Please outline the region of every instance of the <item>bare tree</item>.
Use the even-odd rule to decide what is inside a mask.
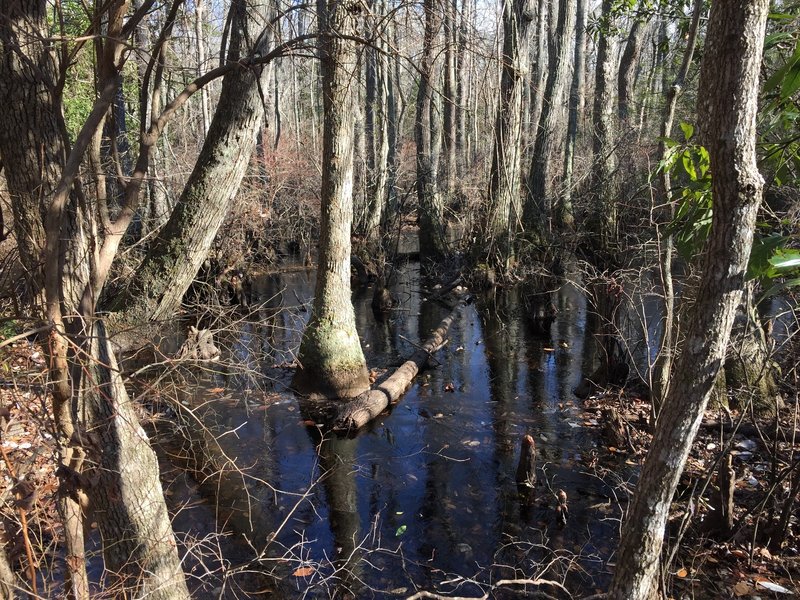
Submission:
[[[366,213],[364,221],[364,230],[367,254],[377,255],[382,234],[381,228],[382,219],[388,198],[390,150],[389,130],[390,122],[389,108],[390,80],[389,45],[386,40],[391,26],[391,21],[387,21],[385,1],[373,1],[369,19],[371,27],[375,33],[375,47],[366,47],[366,93],[365,134],[367,150],[367,167],[369,180]]]
[[[568,113],[565,109],[573,48],[575,21],[575,1],[560,0],[557,21],[549,46],[549,69],[546,87],[544,104],[537,133],[533,159],[529,175],[526,205],[527,216],[526,225],[529,230],[538,232],[539,236],[549,236],[551,227],[546,226],[554,217],[554,205],[558,200],[555,185],[564,163],[563,159],[564,141],[567,129],[567,120]]]
[[[661,272],[664,301],[664,322],[660,349],[655,368],[655,383],[654,410],[656,415],[667,393],[671,372],[674,337],[675,298],[672,271],[674,248],[672,234],[667,230],[662,238]],[[668,151],[666,140],[671,136],[678,99],[683,89],[693,57],[698,35],[700,20],[703,10],[703,0],[695,0],[687,42],[682,61],[673,83],[667,90],[666,104],[660,132],[659,153],[661,160],[666,160]],[[663,169],[660,178],[662,199],[665,208],[663,220],[669,223],[674,217],[671,176],[669,169]],[[660,234],[663,226],[656,232]]]
[[[457,0],[443,0],[443,16],[445,51],[445,55],[443,71],[444,78],[443,99],[443,127],[442,131],[443,153],[443,162],[440,173],[444,195],[447,199],[451,199],[456,184],[456,156],[457,146],[456,142],[457,132],[456,109],[458,101],[457,92],[458,85],[457,78],[458,29],[457,24]]]
[[[604,263],[608,261],[615,245],[617,229],[617,167],[616,130],[613,89],[614,73],[614,0],[603,0],[601,7],[599,38],[597,44],[597,62],[596,66],[593,117],[593,163],[592,182],[594,202],[590,226],[593,236],[593,251],[597,254],[600,261]]]
[[[535,15],[533,2],[527,0],[507,0],[503,6],[503,39],[501,81],[493,144],[493,155],[488,195],[489,201],[487,220],[484,227],[487,244],[483,248],[490,266],[504,272],[508,270],[513,260],[515,239],[519,228],[522,210],[520,194],[522,178],[522,129],[524,88],[528,85],[530,65],[530,41]]]
[[[628,134],[629,122],[638,67],[643,43],[649,28],[650,22],[647,15],[644,11],[644,7],[641,2],[633,18],[633,22],[630,29],[620,61],[620,66],[618,72],[617,98],[618,116],[623,136]]]
[[[572,202],[572,194],[575,156],[578,134],[580,116],[583,112],[585,101],[585,60],[587,36],[586,32],[587,10],[587,0],[576,0],[576,23],[573,67],[573,76],[570,89],[567,134],[565,146],[563,192],[555,218],[559,228],[565,227],[572,228],[574,224],[574,216]]]
[[[437,157],[438,152],[431,126],[431,116],[433,100],[433,82],[435,71],[435,44],[441,24],[441,12],[436,0],[423,0],[425,24],[422,55],[420,67],[415,124],[416,158],[416,182],[419,216],[420,255],[425,259],[437,260],[446,254],[444,212],[444,202],[438,186]]]

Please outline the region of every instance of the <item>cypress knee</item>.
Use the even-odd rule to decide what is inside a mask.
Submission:
[[[532,435],[525,435],[522,440],[521,446],[520,457],[516,473],[516,480],[518,485],[533,487],[536,481],[535,466],[535,443]]]

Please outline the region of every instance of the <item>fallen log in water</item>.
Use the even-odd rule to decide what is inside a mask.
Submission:
[[[436,329],[420,348],[389,377],[373,389],[345,404],[333,421],[334,430],[352,432],[362,427],[380,414],[392,403],[396,402],[404,394],[419,371],[425,366],[431,355],[440,349],[444,345],[449,328],[464,304],[466,300],[462,299]]]

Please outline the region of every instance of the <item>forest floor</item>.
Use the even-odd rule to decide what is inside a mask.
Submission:
[[[774,420],[758,422],[734,412],[708,409],[681,478],[669,520],[666,547],[672,557],[665,582],[669,598],[777,598],[800,593],[800,526],[797,513],[798,497],[791,498],[789,489],[793,476],[796,482],[800,441],[796,411],[786,410],[777,427]],[[602,462],[615,458],[633,466],[643,463],[651,440],[648,422],[651,404],[637,395],[617,391],[594,395],[583,402],[583,425],[598,429],[599,455],[590,458]],[[724,532],[711,525],[719,505],[718,467],[728,447],[732,458],[734,495],[733,529]],[[790,510],[789,526],[782,540],[774,543],[775,526],[783,509]],[[607,422],[608,411],[616,411],[622,418],[622,431],[618,431]]]
[[[735,527],[724,535],[710,532],[707,526],[718,494],[715,477],[707,474],[718,464],[721,452],[731,438],[730,423],[736,423],[739,415],[709,410],[687,463],[670,519],[668,541],[680,545],[671,562],[666,586],[671,598],[781,598],[800,591],[800,541],[797,514],[792,513],[785,538],[777,545],[768,538],[789,497],[788,486],[800,455],[800,441],[774,441],[775,422],[756,424],[744,418],[730,445],[735,481]],[[59,589],[63,574],[58,542],[62,533],[55,502],[57,490],[54,427],[45,390],[46,363],[41,349],[25,341],[0,349],[0,367],[4,371],[0,388],[0,447],[2,451],[2,500],[0,510],[6,555],[22,581],[29,582],[28,555],[33,557],[39,594],[49,598]],[[622,460],[634,466],[643,462],[650,440],[647,424],[650,404],[635,395],[617,392],[594,395],[583,402],[582,425],[598,429],[598,452],[587,460],[609,462]],[[609,409],[616,409],[624,424],[621,439],[607,423]],[[779,424],[790,440],[798,433],[790,410],[786,420]]]

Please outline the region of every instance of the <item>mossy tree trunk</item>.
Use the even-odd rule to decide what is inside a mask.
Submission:
[[[324,112],[319,263],[312,313],[304,332],[299,355],[300,368],[295,377],[295,386],[303,392],[316,393],[333,398],[346,398],[356,396],[369,389],[368,371],[356,329],[355,316],[351,298],[350,275],[351,247],[351,226],[353,215],[353,137],[355,113],[355,93],[357,66],[355,42],[344,37],[356,35],[361,5],[354,0],[317,0],[317,7],[320,31],[319,51],[321,67]]]
[[[127,312],[132,319],[156,320],[170,318],[180,306],[183,297],[207,256],[216,235],[238,190],[248,166],[265,110],[262,100],[262,91],[267,89],[269,73],[267,66],[234,69],[223,78],[220,99],[199,157],[169,220],[161,230],[125,291],[109,304],[112,310]],[[231,7],[232,15],[228,62],[235,62],[255,52],[266,53],[270,48],[272,36],[269,24],[273,14],[272,0],[235,0]]]

